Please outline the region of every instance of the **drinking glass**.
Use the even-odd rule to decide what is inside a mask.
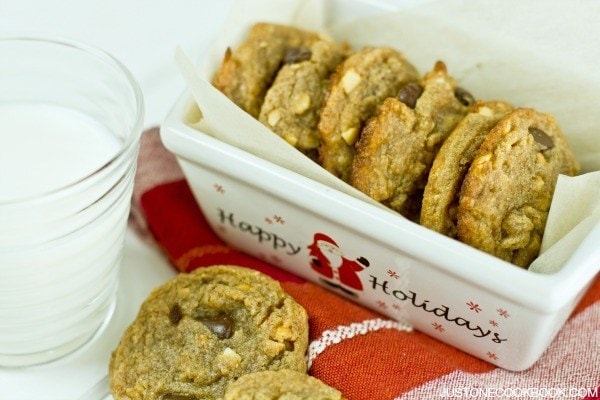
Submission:
[[[47,38],[14,37],[0,39],[0,367],[27,366],[51,361],[69,354],[88,342],[109,318],[115,306],[120,264],[123,249],[143,117],[143,101],[140,89],[132,75],[118,60],[101,50],[81,43]]]

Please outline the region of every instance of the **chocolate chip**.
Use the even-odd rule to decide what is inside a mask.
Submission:
[[[197,397],[196,397],[192,395],[184,394],[169,393],[165,393],[160,396],[160,400],[197,400]]]
[[[294,342],[289,341],[285,340],[287,341],[284,341],[285,350],[289,352],[290,352],[294,351],[295,347]]]
[[[198,314],[194,315],[194,319],[202,323],[214,334],[220,339],[226,339],[231,337],[233,333],[234,322],[233,318],[227,315],[221,314],[213,316],[209,316]]]
[[[169,319],[170,321],[173,325],[177,325],[182,318],[183,318],[183,314],[181,309],[179,305],[178,304],[174,304],[171,308],[169,312]]]
[[[554,148],[554,143],[552,138],[541,129],[533,126],[528,128],[529,135],[530,133],[534,139],[540,146],[542,150],[546,150]]]
[[[472,94],[464,89],[460,87],[457,87],[454,92],[455,96],[459,102],[465,106],[469,106],[473,104],[475,100]]]
[[[291,47],[286,53],[284,57],[284,64],[292,64],[308,60],[311,58],[312,54],[311,50],[305,47]]]
[[[412,109],[414,109],[417,101],[423,92],[423,88],[419,84],[415,82],[410,82],[403,87],[398,94],[398,99]]]

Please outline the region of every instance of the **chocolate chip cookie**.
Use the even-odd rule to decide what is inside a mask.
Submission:
[[[466,174],[478,149],[490,130],[505,116],[514,108],[508,103],[500,101],[492,101],[488,102],[478,101],[470,109],[467,115],[456,127],[444,142],[436,156],[432,165],[424,192],[420,220],[420,224],[450,237],[456,237],[456,220],[460,189]]]
[[[330,87],[321,114],[321,118],[318,127],[322,137],[322,142],[319,148],[319,156],[321,165],[331,173],[345,181],[349,180],[352,161],[355,153],[354,145],[363,127],[365,121],[373,115],[382,101],[388,97],[395,96],[400,88],[407,83],[418,80],[419,76],[415,67],[406,60],[403,54],[391,48],[365,47],[345,60],[338,68],[332,77]]]
[[[227,388],[224,398],[224,400],[276,400],[281,399],[300,400],[304,399],[309,400],[347,400],[342,397],[341,392],[327,385],[321,381],[309,375],[289,370],[281,370],[279,371],[263,371],[250,374],[241,377]]]
[[[305,353],[308,343],[308,321],[306,311],[282,290],[278,282],[263,274],[247,268],[232,266],[215,266],[198,269],[188,274],[182,274],[154,290],[141,306],[138,316],[125,332],[117,349],[113,352],[110,364],[110,388],[115,400],[221,399],[228,385],[243,375],[256,371],[288,369],[306,373]]]
[[[321,36],[315,33],[288,26],[266,23],[257,23],[252,28],[245,41],[234,50],[228,48],[219,70],[213,80],[213,85],[240,107],[254,117],[258,117],[265,95],[282,63],[285,56],[291,48],[308,47]]]
[[[574,175],[579,171],[579,167],[563,134],[553,117],[531,109],[523,108],[514,111],[500,121],[488,134],[478,150],[462,186],[458,210],[457,225],[458,239],[470,245],[521,267],[527,267],[538,254],[555,185],[559,174]]]
[[[454,79],[448,75],[445,64],[437,61],[433,70],[427,73],[419,83],[409,83],[400,90],[397,96],[386,99],[378,109],[376,115],[369,119],[356,145],[356,156],[352,164],[350,184],[381,203],[409,218],[418,221],[423,191],[431,165],[442,143],[467,112],[474,99],[469,93],[458,87]]]
[[[338,43],[332,40],[324,39],[315,42],[309,47],[294,47],[289,49],[284,58],[284,64],[279,71],[272,85],[267,92],[258,119],[264,124],[292,145],[315,160],[317,156],[317,149],[320,143],[320,134],[317,127],[323,102],[330,82],[330,76],[337,66],[352,52],[348,45]]]

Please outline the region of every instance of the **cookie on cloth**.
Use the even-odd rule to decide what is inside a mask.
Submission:
[[[323,102],[330,82],[330,76],[338,65],[352,52],[349,46],[327,39],[315,41],[310,47],[291,47],[284,57],[284,63],[266,94],[258,119],[265,125],[299,150],[316,160],[317,156],[317,149],[320,143],[320,134],[317,127]]]
[[[552,197],[559,174],[576,175],[580,167],[555,119],[550,115],[525,107],[514,111],[500,121],[488,134],[478,150],[464,180],[459,201],[457,221],[458,239],[474,247],[521,267],[527,267],[538,255]]]
[[[454,79],[448,75],[445,64],[438,61],[433,70],[427,73],[419,83],[409,82],[397,93],[397,97],[387,98],[377,110],[376,114],[368,120],[356,145],[356,155],[351,167],[350,184],[376,200],[407,217],[417,221],[421,204],[422,192],[425,186],[429,170],[440,147],[445,139],[466,114],[469,106],[474,100],[469,93],[458,87]]]
[[[285,292],[277,281],[255,270],[234,266],[214,266],[198,269],[189,273],[183,273],[155,289],[143,303],[135,320],[127,329],[111,358],[109,372],[111,392],[115,400],[220,399],[228,385],[243,375],[257,371],[287,369],[306,373],[305,353],[308,345],[308,319],[306,311]]]
[[[470,108],[468,113],[443,143],[432,164],[424,191],[420,219],[420,224],[450,237],[456,237],[456,222],[460,188],[477,150],[491,129],[505,116],[514,109],[510,104],[500,101],[478,101]]]
[[[224,400],[276,400],[280,399],[299,400],[347,400],[342,397],[341,392],[327,385],[318,379],[305,374],[290,370],[281,370],[279,371],[265,371],[257,372],[243,376],[229,386],[225,393]]]
[[[388,97],[395,96],[400,88],[407,83],[418,80],[419,76],[415,67],[408,62],[402,53],[390,48],[372,47],[366,47],[349,57],[338,67],[331,80],[331,84],[322,110],[318,128],[322,137],[322,142],[319,148],[319,156],[322,166],[330,172],[345,181],[349,179],[351,165],[355,152],[354,145],[359,136],[365,121],[373,115],[381,102]]]
[[[213,80],[213,85],[240,107],[254,117],[258,117],[265,95],[290,48],[307,47],[320,38],[317,33],[310,32],[290,26],[267,23],[257,23],[251,29],[245,41],[233,50],[228,47],[221,65]]]

